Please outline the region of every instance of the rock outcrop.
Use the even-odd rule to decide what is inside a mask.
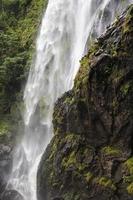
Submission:
[[[74,86],[72,90],[64,94],[55,104],[53,124],[54,126],[54,136],[45,153],[42,158],[38,172],[38,199],[41,200],[125,200],[133,200],[133,6],[131,5],[124,14],[111,25],[103,35],[93,44],[88,53],[81,61],[81,66],[75,80]]]
[[[7,128],[5,124],[3,124],[3,127],[1,124],[0,135],[0,200],[3,200],[3,196],[5,192],[6,188],[9,178],[12,167],[12,157],[13,141],[12,134],[6,130],[8,129]]]
[[[6,123],[3,123],[3,126],[1,123],[0,130],[0,200],[23,200],[23,198],[17,191],[9,189],[10,187],[8,184],[12,169],[13,161],[13,149],[15,145],[15,138],[13,138],[17,135],[12,133],[14,132],[10,132],[9,129],[11,130],[10,127],[8,127]]]

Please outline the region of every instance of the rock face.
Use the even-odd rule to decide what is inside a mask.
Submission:
[[[93,44],[88,53],[81,61],[81,66],[75,80],[74,88],[65,94],[57,102],[55,106],[53,123],[54,125],[54,136],[45,153],[42,158],[38,172],[38,200],[122,200],[133,200],[133,111],[133,6],[130,6],[126,12],[111,26],[108,29],[106,33],[99,38],[95,44]]]
[[[12,150],[13,146],[12,139],[12,135],[8,132],[6,132],[6,130],[4,126],[3,125],[3,130],[1,126],[0,135],[0,200],[4,200],[3,198],[9,178],[10,172],[11,172],[12,164]]]
[[[7,186],[10,174],[12,169],[13,153],[13,148],[14,138],[12,138],[12,133],[5,133],[2,135],[1,131],[0,138],[0,200],[24,200],[23,198],[17,191],[13,190],[9,190]]]
[[[3,190],[6,183],[7,180],[8,182],[8,177],[9,173],[12,163],[11,152],[11,148],[8,146],[2,144],[1,146],[0,144],[0,194],[1,194]]]
[[[2,196],[1,200],[25,200],[23,198],[17,191],[13,190],[8,190],[4,192]]]

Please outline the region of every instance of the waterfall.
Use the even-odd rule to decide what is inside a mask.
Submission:
[[[23,196],[24,200],[36,200],[36,178],[38,165],[42,155],[51,139],[53,134],[52,125],[52,115],[55,101],[65,92],[72,88],[74,78],[79,68],[79,61],[86,52],[91,39],[95,38],[100,35],[118,14],[133,1],[109,0],[49,0],[48,5],[43,17],[36,43],[36,53],[35,58],[30,70],[28,79],[24,93],[24,106],[25,104],[24,120],[25,128],[22,140],[16,147],[14,152],[13,169],[9,183],[10,187],[18,191]]]

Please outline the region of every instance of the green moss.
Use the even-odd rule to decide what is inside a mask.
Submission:
[[[130,174],[133,175],[133,157],[129,158],[125,163],[125,164],[127,167]]]
[[[121,89],[120,89],[122,93],[124,96],[128,94],[130,88],[130,84],[129,83],[125,83],[127,84],[122,85]]]
[[[128,184],[127,190],[128,194],[133,195],[133,181],[129,186]]]
[[[88,81],[88,73],[89,75],[91,61],[95,54],[98,50],[99,48],[99,44],[96,42],[95,42],[91,44],[90,49],[87,55],[82,58],[80,62],[80,66],[81,65],[78,72],[74,82],[74,87],[76,91],[80,88],[82,87],[82,91],[86,91],[84,92],[86,93],[87,86],[86,88]]]
[[[100,186],[106,187],[112,189],[112,190],[116,190],[116,186],[114,184],[112,180],[105,177],[102,177],[98,179],[97,182]]]
[[[61,141],[63,146],[64,143],[64,145],[69,146],[68,153],[62,159],[61,165],[63,168],[63,170],[67,170],[70,167],[75,167],[75,170],[84,176],[86,176],[86,170],[88,166],[89,165],[85,162],[88,157],[91,156],[93,150],[92,150],[90,146],[84,146],[83,148],[77,149],[77,145],[82,141],[82,137],[73,133],[67,133],[66,137]]]
[[[66,135],[64,139],[65,142],[67,143],[71,143],[73,145],[79,142],[81,138],[81,136],[74,133],[66,133]]]
[[[64,194],[63,197],[64,200],[72,200],[70,199],[75,200],[80,200],[80,199],[79,195],[78,195],[74,193],[72,192],[74,191],[70,191],[70,192]]]
[[[112,44],[110,48],[110,49],[112,56],[115,56],[113,57],[117,56],[117,54],[116,45]]]
[[[85,58],[84,56],[80,62],[81,66],[75,79],[74,86],[75,84],[75,88],[79,88],[80,86],[80,84],[85,84],[86,82],[89,69],[89,60],[88,56],[85,56]]]
[[[58,136],[55,136],[54,140],[53,141],[53,145],[51,147],[51,151],[50,155],[49,160],[52,160],[54,157],[57,151],[58,146],[59,142],[59,140]]]
[[[57,127],[58,124],[58,127],[61,123],[62,125],[63,117],[60,113],[56,113],[58,114],[54,115],[54,125],[55,123]],[[56,131],[56,135],[59,131],[59,129],[55,130]]]
[[[116,148],[111,146],[107,146],[107,147],[102,148],[102,153],[106,155],[113,156],[120,156],[121,155],[121,151],[120,150]]]
[[[133,167],[133,157],[132,157],[130,158],[126,161],[126,164],[128,168],[129,168]]]
[[[133,182],[133,175],[129,176],[124,176],[123,179],[124,183],[129,183]]]
[[[69,156],[67,158],[63,158],[62,163],[62,165],[65,169],[69,167],[77,165],[76,154],[76,152],[74,151],[72,152],[71,152]]]
[[[73,104],[75,100],[74,97],[67,97],[64,102],[65,103],[71,105]]]
[[[123,182],[126,183],[131,183],[129,184],[133,183],[133,157],[132,157],[128,159],[124,164],[127,169],[127,170],[129,174],[128,176],[123,176]],[[131,188],[130,185],[128,186],[130,191]]]
[[[133,31],[133,7],[130,7],[130,8],[126,17],[125,21],[123,25],[123,33],[125,34],[132,33]]]
[[[93,174],[91,172],[87,172],[84,176],[85,176],[85,179],[87,183],[91,183],[90,182],[93,178]]]

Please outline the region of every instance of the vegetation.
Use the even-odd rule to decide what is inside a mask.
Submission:
[[[107,147],[102,148],[102,153],[106,155],[114,156],[118,156],[121,155],[121,151],[120,150],[116,148],[111,146],[107,146]]]
[[[133,157],[129,158],[125,163],[125,164],[127,167],[130,174],[133,174]]]
[[[111,188],[109,189],[116,190],[116,187],[112,181],[112,180],[105,177],[100,177],[102,178],[99,178],[97,182],[98,182],[98,184],[104,187]]]
[[[118,19],[117,23],[110,26],[105,34],[102,35],[89,51],[87,55],[80,61],[81,66],[75,80],[73,89],[65,94],[56,102],[54,110],[53,123],[55,134],[45,153],[42,158],[38,173],[38,193],[42,199],[49,196],[54,199],[56,195],[66,200],[83,199],[97,199],[101,196],[102,199],[114,199],[118,197],[120,199],[132,199],[133,189],[133,170],[132,145],[132,113],[133,115],[132,96],[132,62],[133,36],[130,31],[122,31],[127,17],[126,12],[122,17]],[[128,26],[132,28],[131,20]],[[133,13],[130,8],[130,15]]]
[[[8,132],[9,126],[8,128],[8,123],[4,122],[6,121],[2,122],[1,120],[0,125],[0,136],[4,135],[2,134],[7,134]]]
[[[133,28],[130,26],[132,26],[133,18],[132,14],[133,10],[133,8],[131,7],[128,12],[128,14],[125,21],[123,25],[123,32],[124,34],[131,33],[133,32]]]
[[[87,183],[91,183],[90,182],[93,178],[93,174],[91,172],[87,172],[85,175],[85,180],[86,178]]]
[[[133,183],[131,183],[127,188],[128,193],[131,195],[133,195]]]
[[[127,174],[129,175],[124,176],[123,179],[124,183],[128,184],[127,187],[127,191],[131,196],[133,193],[133,157],[131,157],[125,162],[125,166],[127,169]]]
[[[30,64],[32,53],[34,50],[34,45],[33,41],[35,37],[36,33],[37,27],[40,23],[40,13],[42,13],[45,3],[45,7],[47,2],[48,1],[41,0],[2,0],[0,3],[0,47],[1,45],[0,52],[0,109],[0,120],[6,114],[10,115],[12,106],[16,105],[16,102],[21,102],[22,96],[22,89],[26,79]]]

